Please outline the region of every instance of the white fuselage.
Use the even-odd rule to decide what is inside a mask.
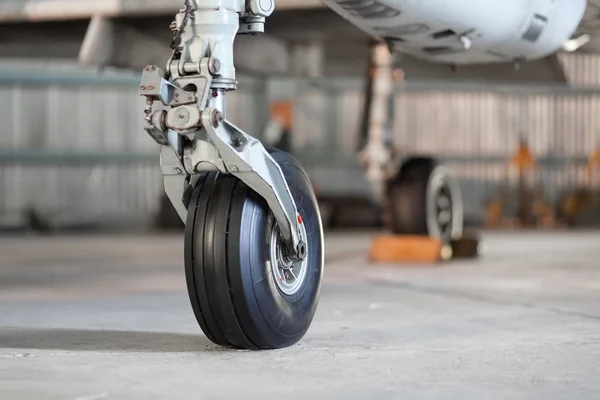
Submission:
[[[458,64],[489,63],[542,58],[559,50],[577,29],[587,6],[586,0],[322,0],[333,10],[363,30],[374,36],[388,39],[394,43],[394,48],[401,52],[434,62]]]

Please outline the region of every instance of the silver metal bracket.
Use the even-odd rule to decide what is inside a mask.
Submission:
[[[177,106],[187,104],[192,104],[196,102],[196,96],[192,93],[186,91],[176,86],[164,78],[166,73],[155,65],[151,65],[144,68],[142,75],[140,90],[140,95],[152,98],[152,99],[161,101],[164,105],[171,106]]]
[[[228,121],[223,119],[219,111],[208,107],[202,114],[202,122],[209,138],[219,152],[227,173],[234,175],[264,198],[272,211],[284,238],[291,243],[295,254],[302,259],[306,256],[306,243],[299,225],[303,221],[298,212],[293,198],[281,169],[277,163],[266,150],[260,141],[245,133]]]
[[[196,135],[197,140],[193,141],[190,145],[185,147],[183,151],[183,164],[187,173],[191,175],[198,174],[203,172],[218,171],[227,172],[223,161],[216,147],[207,139],[205,131],[198,131]]]
[[[185,173],[184,169],[177,155],[172,148],[165,146],[161,146],[160,161],[164,182],[164,189],[180,218],[185,222],[187,218],[187,208],[183,201],[184,194],[186,187],[186,181],[189,177]]]
[[[197,95],[196,103],[201,106],[205,105],[208,99],[211,85],[213,80],[213,76],[218,75],[221,68],[220,61],[213,57],[204,57],[199,62],[195,63],[191,61],[186,61],[187,47],[184,47],[184,50],[179,59],[173,58],[169,61],[169,68],[171,75],[173,84],[186,89],[188,85],[194,88]]]

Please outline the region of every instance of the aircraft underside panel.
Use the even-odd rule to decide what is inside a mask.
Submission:
[[[586,0],[387,0],[323,0],[327,5],[340,15],[371,35],[389,40],[397,50],[429,61],[458,64],[501,62],[542,58],[555,52],[573,35],[580,23],[587,5]]]

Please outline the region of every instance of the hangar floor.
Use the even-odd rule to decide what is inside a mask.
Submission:
[[[0,244],[0,398],[9,399],[263,399],[278,395],[287,399],[474,398],[548,399],[553,398],[600,398],[600,233],[489,233],[483,236],[484,257],[478,261],[458,262],[436,267],[397,268],[368,266],[364,259],[370,233],[327,234],[327,269],[320,307],[313,327],[299,345],[282,351],[264,352],[226,351],[212,345],[197,329],[187,298],[181,263],[182,241],[178,236],[146,237],[137,236],[36,238],[1,238]]]

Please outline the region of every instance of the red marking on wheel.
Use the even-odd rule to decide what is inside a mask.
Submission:
[[[303,222],[303,220],[300,214],[299,213],[297,219],[299,224],[302,224]]]

